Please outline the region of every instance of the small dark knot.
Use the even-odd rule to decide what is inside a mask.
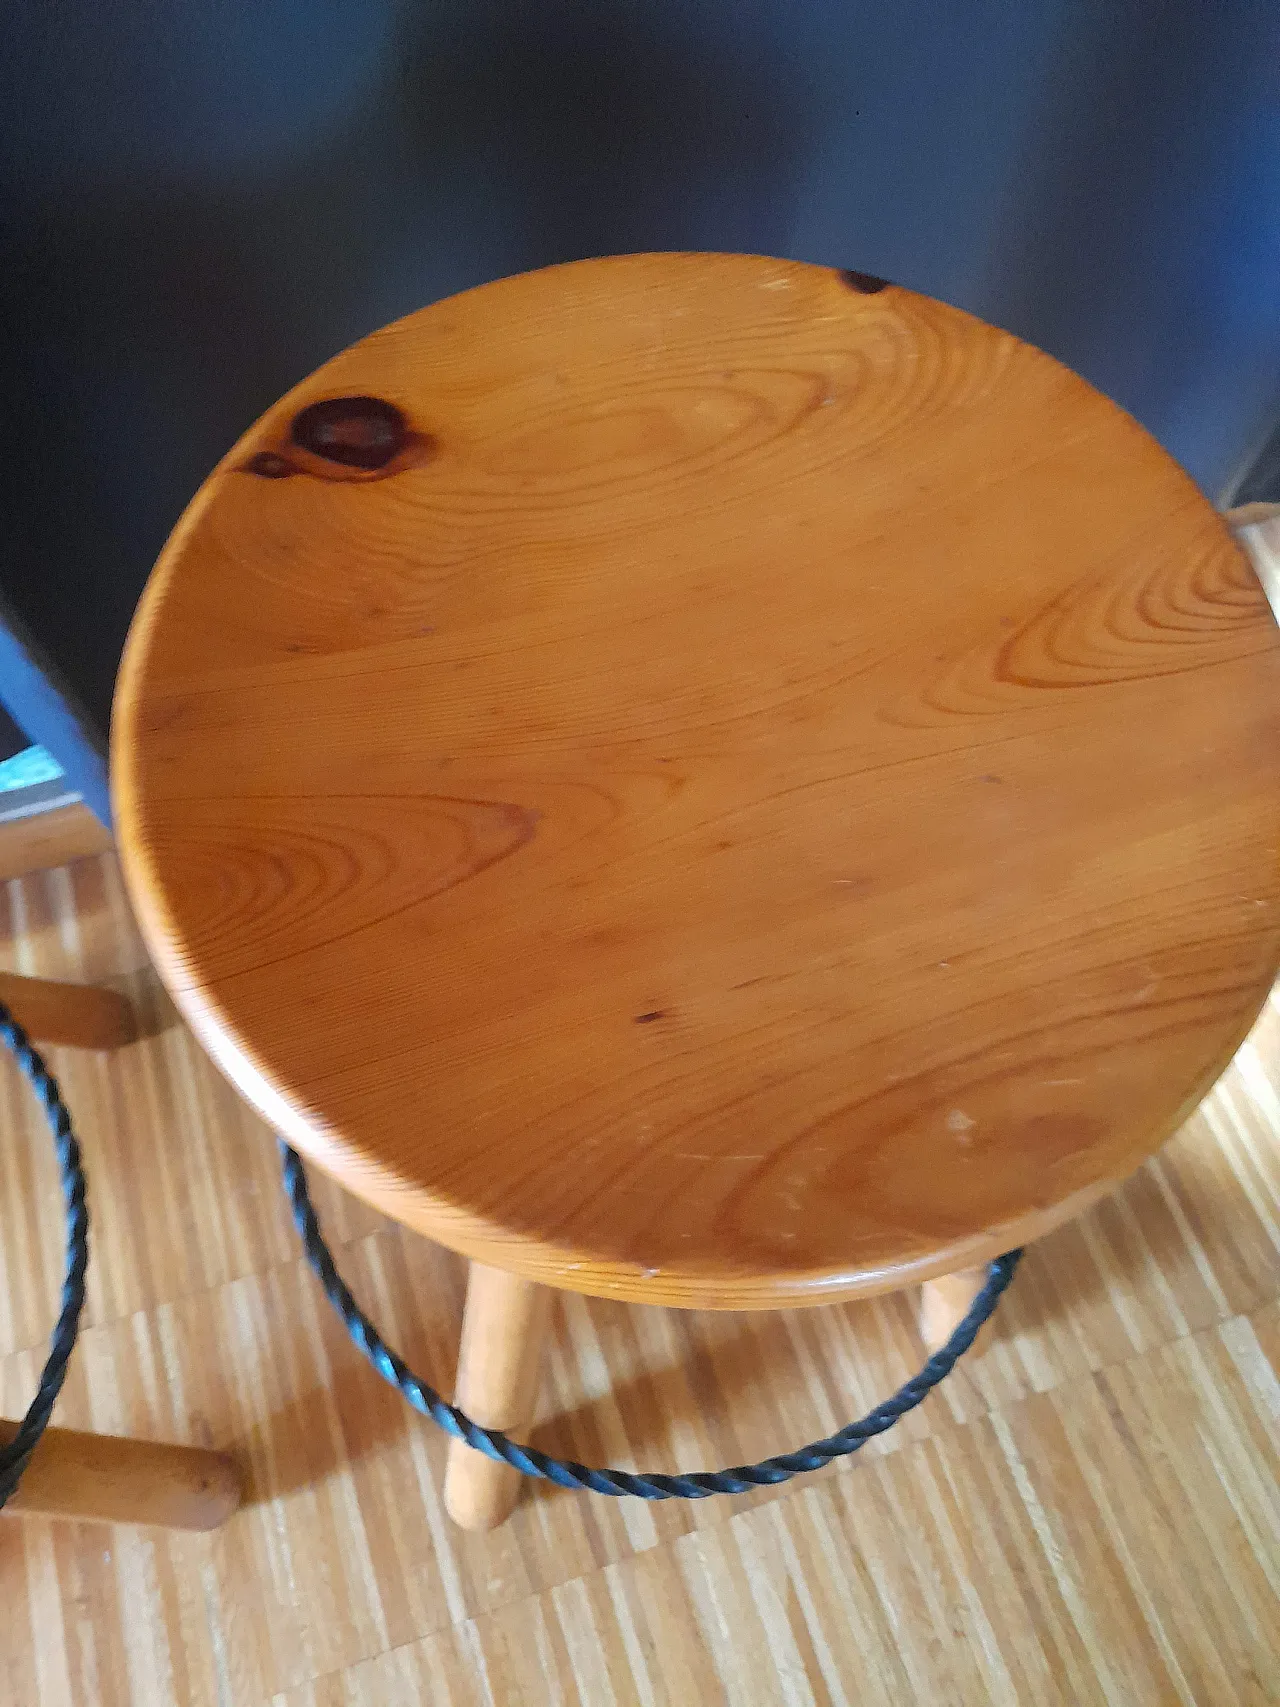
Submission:
[[[332,463],[367,471],[383,469],[402,448],[407,438],[407,424],[401,410],[385,400],[367,396],[328,399],[308,406],[293,419],[290,438],[296,446]]]
[[[849,269],[841,269],[839,275],[850,288],[861,294],[874,294],[886,289],[889,281],[874,275]]]
[[[245,465],[247,471],[264,478],[273,479],[286,478],[296,472],[293,466],[285,458],[274,452],[265,451],[257,454]]]

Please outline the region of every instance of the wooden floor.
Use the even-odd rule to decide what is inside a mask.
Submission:
[[[0,888],[0,965],[26,973],[109,982],[135,996],[150,1035],[112,1058],[49,1052],[78,1119],[91,1177],[93,1250],[87,1323],[57,1417],[63,1425],[233,1447],[248,1468],[252,1501],[220,1534],[188,1537],[15,1518],[0,1523],[0,1702],[30,1707],[219,1703],[231,1707],[399,1707],[400,1703],[966,1703],[1261,1703],[1280,1699],[1280,1000],[1273,1001],[1217,1090],[1172,1144],[1110,1201],[1031,1250],[1003,1307],[994,1347],[859,1458],[782,1489],[738,1500],[652,1506],[535,1489],[508,1526],[488,1538],[458,1533],[441,1511],[445,1441],[380,1383],[350,1348],[302,1263],[278,1187],[274,1143],[193,1046],[147,966],[109,854]],[[563,1299],[538,1440],[584,1459],[674,1469],[741,1461],[827,1433],[892,1389],[922,1358],[906,1296],[785,1316],[694,1316]],[[41,1362],[60,1277],[62,1225],[44,1130],[16,1073],[0,1071],[0,1413],[25,1409]],[[353,1285],[418,1370],[445,1390],[451,1382],[464,1278],[459,1261],[325,1188],[319,1206]]]

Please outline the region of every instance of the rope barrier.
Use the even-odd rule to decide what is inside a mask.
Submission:
[[[970,1347],[1009,1284],[1023,1252],[1015,1248],[990,1263],[987,1278],[970,1309],[946,1343],[895,1394],[830,1437],[759,1463],[717,1471],[670,1475],[588,1467],[512,1441],[500,1431],[482,1428],[415,1374],[384,1341],[338,1273],[310,1199],[303,1166],[294,1149],[281,1142],[284,1184],[307,1259],[354,1343],[380,1376],[447,1433],[488,1457],[567,1489],[585,1489],[608,1496],[632,1495],[649,1500],[677,1498],[699,1499],[715,1494],[740,1494],[758,1486],[782,1483],[853,1453],[921,1403]]]
[[[0,1507],[4,1506],[15,1489],[44,1430],[65,1378],[68,1362],[76,1340],[85,1294],[85,1278],[88,1260],[88,1216],[86,1206],[86,1181],[81,1161],[80,1148],[72,1129],[72,1119],[56,1082],[11,1012],[0,1002],[0,1036],[34,1090],[44,1110],[53,1137],[66,1213],[67,1247],[59,1316],[52,1335],[49,1354],[34,1398],[11,1441],[0,1448]]]

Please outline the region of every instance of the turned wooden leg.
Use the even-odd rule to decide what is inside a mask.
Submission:
[[[238,1507],[241,1490],[239,1473],[233,1460],[225,1454],[200,1448],[154,1443],[48,1428],[37,1445],[17,1489],[3,1509],[5,1514],[38,1514],[92,1521],[151,1525],[192,1530],[207,1530],[219,1526]],[[18,1431],[15,1422],[0,1421],[0,1442],[8,1443]]]
[[[471,1263],[454,1402],[484,1428],[497,1428],[523,1443],[533,1419],[552,1297],[551,1289],[475,1262]],[[461,1528],[488,1531],[505,1520],[517,1502],[522,1476],[515,1468],[495,1462],[456,1440],[450,1443],[445,1485],[445,1506]]]
[[[922,1284],[920,1324],[921,1337],[930,1356],[944,1345],[968,1311],[987,1278],[987,1266],[981,1266],[938,1277]],[[991,1326],[989,1322],[980,1331],[972,1349],[981,1353],[990,1336]]]
[[[94,1049],[113,1049],[134,1040],[138,1034],[135,1016],[129,1000],[112,990],[0,973],[0,999],[34,1041]]]

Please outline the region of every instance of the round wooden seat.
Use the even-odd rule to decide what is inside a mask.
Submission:
[[[490,1266],[561,1287],[679,1305],[747,1307],[821,1302],[970,1266],[1069,1217],[1162,1143],[1224,1066],[1255,1016],[1280,962],[1280,637],[1253,571],[1197,488],[1134,421],[1046,355],[945,305],[860,276],[756,257],[665,255],[591,261],[503,281],[429,307],[338,355],[267,413],[215,470],[177,528],[148,586],[125,656],[114,738],[116,813],[131,891],[155,962],[195,1031],[242,1091],[299,1150],[400,1220]]]

